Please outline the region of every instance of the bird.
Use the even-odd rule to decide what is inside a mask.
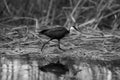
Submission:
[[[39,31],[39,35],[40,34],[44,35],[50,38],[46,43],[44,43],[41,49],[41,52],[43,50],[44,46],[54,39],[57,39],[58,41],[58,47],[59,49],[64,51],[65,50],[61,48],[60,45],[60,40],[70,33],[70,29],[72,27],[69,27],[69,29],[68,29],[64,27],[57,27],[53,28],[50,28]],[[72,26],[75,30],[80,31],[74,26]]]
[[[40,70],[44,72],[49,72],[54,74],[58,76],[60,76],[66,74],[67,71],[68,73],[69,69],[66,65],[65,65],[61,63],[60,62],[60,61],[55,62],[57,63],[50,63],[47,65],[40,67],[39,66],[39,70]]]

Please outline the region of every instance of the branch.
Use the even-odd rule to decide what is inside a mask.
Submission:
[[[53,0],[51,0],[49,4],[49,7],[46,18],[46,23],[48,23],[48,21],[51,9],[52,9]]]
[[[36,21],[36,18],[28,17],[13,17],[12,19],[5,22],[2,22],[2,24],[7,23],[11,21],[13,21],[21,19],[28,19]]]
[[[36,25],[35,32],[38,33],[39,27],[39,23],[38,19],[35,19],[36,23],[35,22]]]
[[[75,22],[76,22],[73,16],[73,15],[77,9],[82,0],[79,0],[77,4],[74,8],[71,14],[70,15],[70,16],[74,23]]]
[[[82,0],[79,0],[78,2],[72,11],[70,15],[70,19],[71,18],[73,22],[77,22],[76,21],[73,16],[73,15],[77,9]],[[70,20],[69,17],[68,16],[66,23],[64,25],[65,27]]]
[[[7,4],[7,1],[5,0],[3,0],[7,10],[10,15],[13,15],[9,8]]]
[[[73,9],[73,4],[72,0],[69,0],[70,4],[70,8],[71,6]]]

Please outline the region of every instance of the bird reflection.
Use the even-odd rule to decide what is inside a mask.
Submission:
[[[43,71],[44,72],[49,72],[54,74],[58,76],[60,76],[66,74],[66,72],[70,71],[69,70],[67,66],[65,65],[64,65],[58,61],[59,62],[53,63],[51,63],[47,65],[40,67],[39,66],[39,70]]]

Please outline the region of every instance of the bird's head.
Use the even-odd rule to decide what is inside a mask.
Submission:
[[[73,36],[79,34],[80,33],[79,29],[76,28],[77,25],[71,25],[70,27],[69,25],[69,30],[70,34],[69,35]]]
[[[70,30],[74,30],[79,31],[76,27],[76,25],[75,27],[74,25],[70,27]]]
[[[69,22],[68,26],[68,30],[71,31],[73,31],[74,30],[79,32],[80,31],[76,28],[77,26],[78,25],[74,23],[70,24]]]
[[[79,31],[76,27],[76,25],[73,25],[69,27],[69,29],[70,33],[75,32],[79,32]]]

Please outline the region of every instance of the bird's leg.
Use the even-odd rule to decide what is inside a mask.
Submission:
[[[58,48],[63,51],[66,51],[60,47],[60,40],[58,40]]]
[[[49,43],[52,39],[49,40],[45,43],[43,45],[41,49],[41,51],[42,51],[45,45]]]

